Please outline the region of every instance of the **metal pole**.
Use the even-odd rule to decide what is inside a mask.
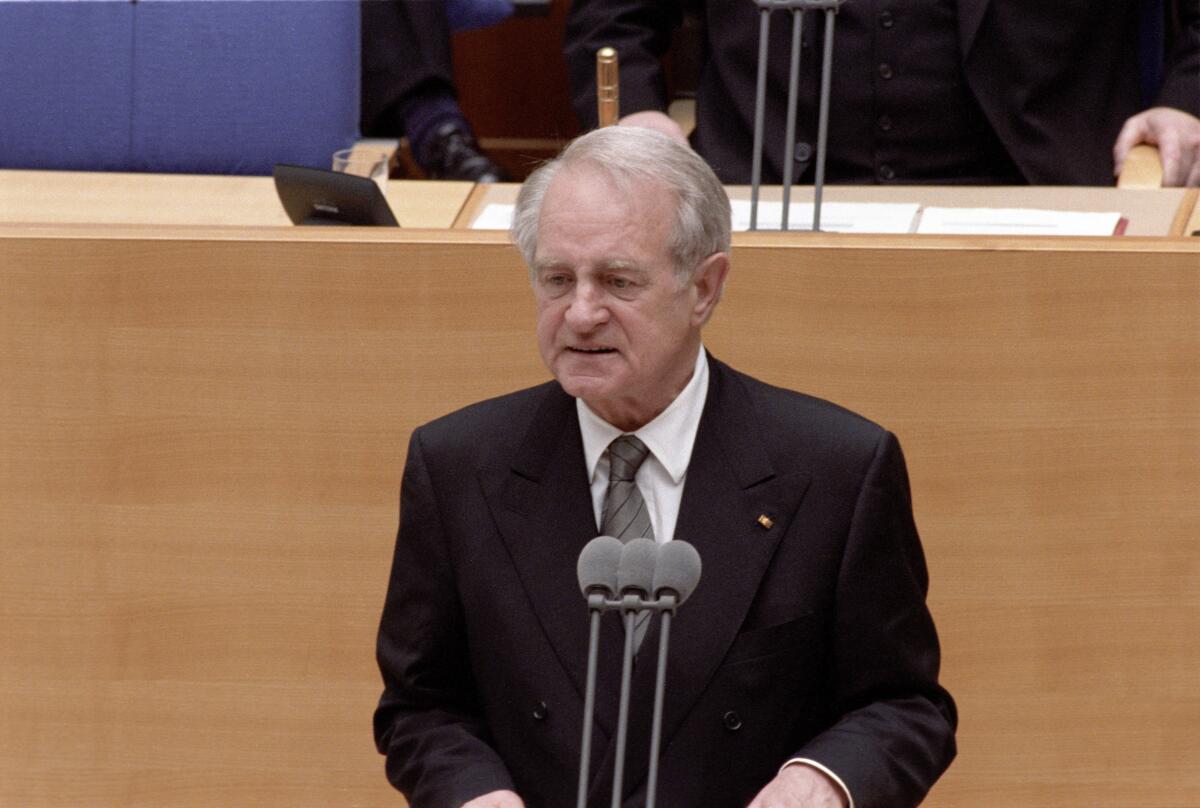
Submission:
[[[803,15],[806,11],[825,10],[826,20],[818,115],[817,160],[814,186],[813,231],[819,231],[827,155],[828,123],[834,30],[834,16],[844,0],[755,0],[760,10],[760,24],[752,164],[750,230],[758,230],[758,207],[760,199],[764,141],[767,67],[769,48],[770,14],[776,10],[790,10],[793,14],[793,31],[789,78],[788,103],[782,186],[781,230],[789,230],[790,196],[795,171],[794,158],[796,119],[799,85],[799,70],[802,47]]]
[[[591,747],[596,684],[599,636],[601,613],[600,608],[592,608],[590,616],[589,650],[581,747],[580,769],[576,807],[585,808],[588,788]],[[600,595],[599,601],[602,605],[603,599]]]
[[[627,611],[623,613],[625,630],[625,643],[623,656],[614,770],[611,800],[611,808],[621,808],[624,769],[630,697],[632,660],[634,655],[635,628],[637,617],[635,611]]]
[[[658,759],[661,742],[663,705],[665,692],[665,680],[668,655],[669,635],[672,613],[669,608],[662,612],[660,623],[660,635],[657,673],[656,677],[648,777],[646,808],[655,808],[658,773]]]
[[[771,8],[763,6],[760,11],[759,47],[754,132],[754,142],[752,160],[752,174],[750,231],[757,230],[757,216],[761,179],[764,130],[765,96]]]
[[[797,8],[792,10],[793,17],[786,127],[784,151],[781,222],[781,230],[788,230],[791,188],[793,183],[796,116],[798,100],[803,18],[804,10]]]
[[[836,7],[825,11],[826,19],[820,94],[818,132],[817,161],[814,189],[813,231],[819,231],[826,161],[828,120],[834,37],[834,18],[837,11]]]

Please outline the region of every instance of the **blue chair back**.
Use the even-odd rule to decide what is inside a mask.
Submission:
[[[164,0],[59,2],[0,2],[0,167],[54,169],[238,174],[269,174],[277,161],[327,168],[333,151],[350,146],[358,136],[360,36],[358,3],[344,0]]]

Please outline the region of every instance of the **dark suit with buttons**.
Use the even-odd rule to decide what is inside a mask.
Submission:
[[[710,387],[687,475],[675,536],[694,543],[705,564],[700,584],[673,624],[658,803],[671,808],[741,808],[794,755],[817,760],[842,776],[860,808],[916,805],[954,757],[955,706],[937,682],[940,649],[925,602],[927,571],[912,516],[904,461],[891,433],[827,402],[765,385],[710,359]],[[589,622],[574,570],[579,551],[597,533],[574,401],[554,382],[460,410],[413,432],[402,485],[400,529],[377,648],[385,689],[375,716],[375,737],[391,779],[416,808],[454,808],[482,793],[511,787],[533,808],[561,808],[575,803]],[[603,625],[590,805],[609,805],[622,629],[612,614]],[[654,663],[644,650],[636,672],[624,806],[643,804]],[[657,648],[657,622],[642,648]]]
[[[1112,146],[1124,120],[1150,105],[1172,106],[1200,116],[1200,2],[1178,2],[1178,31],[1157,97],[1143,99],[1139,71],[1139,26],[1153,14],[1152,0],[1007,0],[854,0],[838,12],[827,177],[830,182],[1018,183],[1112,185]],[[749,183],[751,170],[759,14],[752,0],[574,0],[567,27],[566,50],[577,113],[586,129],[596,124],[594,51],[607,44],[617,48],[621,62],[621,114],[667,107],[660,61],[685,6],[698,6],[705,22],[704,64],[697,89],[697,125],[692,142],[725,183]],[[781,181],[791,27],[787,16],[773,15],[763,176],[768,183]],[[800,152],[816,142],[816,103],[821,17],[809,14],[797,129]],[[799,182],[812,181],[812,159],[799,166]]]

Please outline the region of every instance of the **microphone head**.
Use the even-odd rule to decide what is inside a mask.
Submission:
[[[617,570],[617,585],[619,594],[625,594],[627,590],[634,589],[648,597],[652,592],[658,549],[656,542],[646,538],[638,538],[624,543]]]
[[[618,567],[624,546],[620,540],[610,536],[599,536],[590,541],[582,550],[577,561],[577,575],[581,591],[585,598],[598,589],[608,596],[615,596],[617,589]]]
[[[676,594],[679,606],[686,601],[697,585],[701,574],[701,561],[698,551],[690,544],[681,540],[673,540],[662,545],[659,549],[658,560],[653,579],[653,596],[657,598],[666,593]]]

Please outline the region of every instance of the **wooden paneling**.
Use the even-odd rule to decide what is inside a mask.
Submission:
[[[243,226],[290,226],[271,177],[10,170],[0,170],[0,224],[125,224]],[[390,180],[384,194],[395,216],[402,227],[443,228],[451,226],[473,186],[466,182]]]
[[[413,426],[452,408],[546,378],[533,346],[533,310],[523,266],[500,234],[474,233],[5,228],[0,237],[0,806],[366,806],[402,804],[386,784],[370,738],[370,713],[379,688],[372,641],[389,564],[404,443]],[[932,577],[931,602],[943,636],[945,679],[961,708],[960,757],[930,799],[931,806],[1187,806],[1200,791],[1200,642],[1200,250],[1187,240],[1124,239],[1040,241],[752,234],[737,237],[732,280],[706,340],[714,354],[769,381],[832,398],[891,427],[905,447]]]

